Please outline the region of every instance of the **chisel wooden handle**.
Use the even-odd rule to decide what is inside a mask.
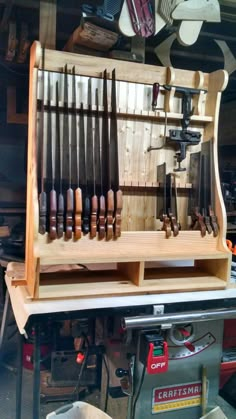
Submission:
[[[101,195],[99,201],[99,239],[104,239],[105,237],[105,215],[106,211],[105,198],[103,195]]]
[[[46,192],[41,192],[39,196],[39,233],[41,234],[45,234],[46,230],[46,224],[47,206],[47,197]]]
[[[107,205],[106,224],[106,236],[107,240],[108,240],[112,239],[113,235],[113,223],[114,205],[114,194],[113,190],[110,189],[107,193]]]
[[[74,232],[74,236],[76,240],[80,239],[81,238],[81,234],[82,228],[81,230],[82,222],[82,193],[81,188],[77,188],[75,191],[75,215]]]
[[[87,234],[89,233],[90,225],[90,198],[87,196],[86,196],[84,201],[83,212],[83,231],[86,235]]]
[[[179,227],[175,216],[170,212],[168,212],[169,217],[170,221],[171,229],[173,231],[173,235],[176,237],[179,233]]]
[[[203,237],[206,235],[206,226],[204,222],[204,217],[200,214],[199,209],[197,206],[194,211],[193,217],[192,224],[191,228],[194,230],[200,230],[202,238]]]
[[[157,108],[157,102],[159,94],[160,86],[160,84],[159,83],[155,83],[153,84],[152,97],[152,108],[155,109]]]
[[[90,226],[90,237],[92,238],[96,237],[97,227],[97,222],[98,204],[98,199],[96,195],[93,195],[91,201],[91,209]]]
[[[64,228],[64,197],[62,193],[60,193],[58,197],[58,204],[57,221],[57,234],[58,238],[61,238],[63,236]]]
[[[170,218],[165,214],[164,213],[162,219],[163,223],[162,230],[166,232],[166,238],[169,238],[171,235],[171,225]]]
[[[212,227],[210,221],[210,217],[207,215],[204,216],[204,221],[206,228],[206,232],[207,230],[208,234],[211,234],[212,232]]]
[[[72,188],[69,188],[67,191],[67,198],[66,217],[66,230],[65,235],[67,239],[71,239],[72,238],[73,224],[73,219],[74,201],[74,194]]]
[[[51,240],[55,240],[57,236],[56,220],[57,210],[57,199],[56,192],[53,188],[50,192],[50,205],[49,224],[49,236]]]
[[[118,190],[115,195],[115,204],[114,223],[114,236],[116,237],[120,237],[121,233],[121,214],[123,206],[123,198],[122,191],[120,190]]]

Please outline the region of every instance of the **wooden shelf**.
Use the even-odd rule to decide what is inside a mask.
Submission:
[[[159,183],[161,182],[146,182],[133,180],[131,181],[120,181],[120,188],[123,190],[127,190],[133,188],[142,190],[145,189],[154,190],[162,187],[163,186]],[[177,181],[176,185],[177,189],[190,189],[192,188],[192,184],[190,183],[178,183]]]
[[[37,256],[41,261],[41,265],[56,264],[63,264],[65,248],[67,249],[67,263],[73,264],[74,263],[102,263],[117,262],[140,261],[176,260],[195,259],[224,259],[228,257],[224,252],[217,250],[218,238],[214,238],[213,235],[208,235],[202,238],[199,231],[181,231],[177,237],[172,236],[166,240],[164,231],[145,231],[127,232],[123,231],[121,237],[117,240],[105,241],[97,238],[91,240],[87,234],[77,241],[73,240],[67,240],[63,237],[54,241],[50,241],[47,234],[38,236],[38,241],[35,250]]]
[[[171,279],[161,279],[156,283],[150,284],[150,281],[146,286],[138,287],[118,274],[114,276],[114,271],[113,274],[113,279],[107,282],[104,277],[99,283],[92,281],[85,282],[78,284],[75,283],[71,284],[67,282],[63,284],[58,283],[49,285],[42,284],[40,287],[39,296],[40,299],[67,298],[80,297],[80,298],[104,296],[135,295],[160,294],[164,293],[192,291],[217,290],[225,289],[227,283],[213,276],[206,275],[201,277],[191,278],[185,278],[180,281],[173,278]]]
[[[183,113],[167,112],[163,110],[155,110],[157,111],[149,110],[145,110],[125,108],[117,108],[117,116],[122,118],[129,119],[135,119],[137,118],[146,120],[146,119],[154,121],[158,119],[162,120],[166,118],[170,120],[183,120]],[[215,119],[211,116],[205,115],[193,115],[190,117],[190,121],[201,123],[208,123],[213,121]],[[76,106],[76,110],[69,105],[68,110],[71,114],[75,112],[79,114],[81,110],[81,106]],[[56,106],[55,102],[51,101],[50,111],[56,111]],[[103,105],[99,105],[98,109],[98,113],[102,116],[104,109]],[[65,109],[61,101],[59,104],[59,112],[64,113]],[[86,102],[83,106],[83,111],[86,115],[88,108]],[[97,112],[97,108],[94,104],[91,107],[92,112],[95,113]],[[49,110],[48,102],[45,102],[44,109],[47,113],[48,108]],[[41,107],[41,100],[37,101],[38,110],[40,111]],[[108,106],[108,113],[111,113],[111,108],[112,107]]]
[[[31,46],[30,69],[29,112],[31,116],[29,120],[27,182],[26,259],[24,272],[17,276],[17,272],[11,277],[13,286],[21,285],[27,287],[29,298],[47,298],[92,297],[114,295],[142,294],[221,289],[226,288],[229,279],[231,256],[225,245],[226,220],[218,175],[217,161],[217,128],[221,94],[227,84],[227,73],[222,69],[209,74],[199,72],[130,63],[127,72],[127,63],[104,58],[84,56],[45,49],[44,70],[61,73],[66,64],[69,72],[75,65],[75,75],[93,77],[93,93],[97,88],[100,93],[98,102],[102,104],[102,90],[101,75],[106,68],[110,79],[112,70],[116,68],[116,79],[128,84],[126,90],[118,86],[117,103],[117,126],[121,187],[127,191],[123,195],[121,238],[108,240],[91,239],[88,233],[79,240],[62,238],[51,241],[47,233],[43,235],[39,234],[39,212],[37,172],[38,159],[37,152],[37,123],[41,122],[36,110],[40,108],[40,84],[42,80],[38,73],[42,66],[42,47],[37,41]],[[157,231],[158,226],[156,221],[157,203],[157,194],[153,193],[160,185],[157,181],[157,168],[165,162],[167,173],[172,173],[176,168],[175,146],[163,143],[157,152],[147,153],[148,147],[156,145],[164,138],[166,117],[169,128],[179,129],[183,118],[181,111],[181,98],[173,88],[158,97],[158,110],[151,111],[152,84],[158,81],[162,85],[189,87],[206,91],[193,96],[193,104],[196,114],[190,117],[192,128],[201,134],[201,141],[212,138],[212,150],[215,185],[215,210],[219,225],[219,235],[215,238],[211,233],[202,238],[200,231],[188,231],[188,193],[180,190],[178,194],[178,214],[182,229],[176,237],[166,238],[165,231]],[[99,271],[79,272],[71,274],[54,274],[48,277],[40,273],[45,266],[57,265],[58,271],[65,265],[78,264],[103,264],[115,263],[118,269],[105,271],[101,265]],[[191,189],[189,181],[190,165],[190,153],[199,152],[201,148],[200,143],[188,148],[183,172],[177,174],[178,189]],[[185,261],[187,266],[179,270],[175,268],[166,274],[164,270],[148,271],[146,262],[159,262],[176,262]],[[87,78],[84,84],[80,84],[79,100],[83,105],[86,113],[87,93]],[[68,102],[69,112],[74,112],[72,104],[72,78],[68,78]],[[95,98],[92,97],[92,112],[96,113]],[[99,105],[100,123],[103,116],[103,107]],[[60,102],[60,112],[64,111],[64,103]],[[81,113],[78,100],[76,113]],[[55,88],[50,96],[55,100]],[[110,105],[110,86],[108,86],[109,96],[108,101]],[[51,101],[51,111],[56,104]],[[132,188],[139,188],[138,194]],[[189,261],[195,266],[189,268]],[[59,80],[60,74],[54,76]],[[152,191],[146,194],[146,189]]]

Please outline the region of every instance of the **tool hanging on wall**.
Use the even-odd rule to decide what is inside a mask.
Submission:
[[[100,160],[95,158],[96,152],[95,146],[96,148],[95,139],[95,132],[94,135],[92,139],[92,148],[93,152],[91,156],[92,160],[93,172],[93,194],[91,200],[91,213],[90,230],[90,234],[91,238],[92,238],[96,237],[97,227],[98,207],[98,198],[96,192],[96,182],[97,178],[99,181],[99,177],[96,177],[96,163]],[[96,123],[96,115],[95,117],[95,125]],[[99,144],[98,142],[99,150],[100,148]],[[100,152],[100,150],[97,151]],[[97,95],[97,90],[96,93]],[[97,136],[96,139],[97,141]]]
[[[119,168],[118,145],[117,120],[116,92],[116,81],[115,68],[112,72],[112,79],[111,102],[111,106],[110,129],[110,140],[111,160],[113,169],[112,174],[112,181],[111,179],[112,188],[115,193],[115,201],[114,222],[114,236],[118,238],[121,234],[121,215],[123,204],[122,192],[119,186]]]
[[[59,167],[59,192],[58,196],[57,215],[57,235],[59,239],[63,236],[64,228],[64,199],[62,185],[63,171],[62,173],[63,162],[62,164],[63,156],[63,139],[61,138],[60,131],[60,119],[59,98],[59,89],[58,80],[56,83],[56,142],[58,150],[59,158],[58,157]]]
[[[159,150],[165,147],[166,141],[166,133],[168,120],[167,119],[167,112],[162,108],[158,108],[157,104],[160,91],[160,87],[161,87],[159,83],[155,83],[153,84],[152,95],[152,110],[155,111],[160,110],[164,110],[165,114],[164,131],[164,133],[162,137],[163,139],[161,146],[155,147],[154,147],[150,145],[147,149],[147,151]]]
[[[172,232],[173,230],[173,235],[176,236],[179,234],[179,227],[177,221],[177,205],[175,192],[172,183],[172,174],[170,173],[166,175],[166,202],[167,214],[170,220],[171,228]]]
[[[199,209],[200,201],[201,179],[201,152],[197,152],[190,155],[190,167],[191,169],[189,175],[189,180],[192,185],[192,189],[191,189],[189,202],[188,211],[189,215],[191,215],[192,221],[190,228],[194,230],[200,230],[202,238],[206,235],[206,226],[204,222],[204,218]]]
[[[102,170],[103,176],[103,184],[105,188],[106,196],[106,238],[109,240],[113,237],[113,225],[114,203],[114,191],[112,190],[111,179],[111,163],[109,135],[108,112],[107,87],[107,72],[105,69],[103,79],[103,104],[104,108],[103,117],[102,142],[102,156],[103,172]]]
[[[150,0],[126,0],[127,5],[132,25],[134,32],[138,35],[146,38],[154,34],[155,30],[154,12],[153,11],[152,4]]]
[[[161,218],[159,219],[163,222],[162,229],[162,230],[166,232],[166,238],[169,238],[171,235],[171,221],[168,215],[167,200],[167,190],[166,167],[166,163],[164,163],[158,166],[157,167],[157,180],[159,183],[161,188],[162,196],[162,204],[161,203],[160,192],[159,190],[157,193],[157,218]],[[160,203],[162,206],[160,207]]]
[[[80,154],[79,145],[77,127],[77,123],[76,100],[76,84],[75,67],[73,67],[72,70],[72,107],[73,111],[72,118],[72,122],[73,134],[75,135],[76,153],[76,170],[77,186],[75,190],[75,203],[74,226],[74,237],[76,240],[81,238],[81,232],[82,218],[81,220],[82,212],[82,191],[80,187],[79,164],[79,152]]]
[[[84,187],[83,199],[83,203],[82,208],[83,208],[82,217],[82,229],[84,234],[88,234],[89,232],[89,228],[90,206],[90,200],[88,194],[87,171],[86,161],[85,148],[85,141],[84,118],[84,109],[83,104],[82,102],[80,107],[79,126],[79,152],[80,150],[79,157],[79,178],[81,182],[81,183]]]
[[[207,179],[206,172],[206,160],[205,156],[201,153],[200,171],[199,176],[200,176],[199,189],[199,201],[200,211],[203,217],[204,222],[206,227],[206,231],[210,234],[212,233],[212,228],[210,223],[210,219],[208,213],[208,207],[207,203],[209,184],[208,186],[209,179]]]
[[[88,219],[89,224],[89,228],[91,237],[94,237],[94,227],[96,233],[96,225],[94,226],[94,220],[95,216],[91,217],[94,212],[97,208],[91,208],[92,201],[91,200],[93,188],[94,176],[95,176],[94,169],[94,154],[93,143],[92,110],[91,104],[92,98],[92,94],[91,77],[88,80],[88,85],[87,104],[88,108],[87,115],[86,143],[86,153],[85,151],[86,159],[86,168],[87,194],[85,199],[86,201],[85,206],[86,204],[85,212]],[[95,205],[95,200],[94,203]]]
[[[214,188],[215,180],[214,174],[213,157],[213,139],[203,142],[202,145],[201,152],[204,157],[205,164],[205,168],[206,190],[206,210],[208,214],[210,224],[215,238],[218,234],[219,230],[217,218],[215,214],[215,208],[214,210],[215,204]]]
[[[99,102],[98,95],[98,89],[96,89],[95,99],[96,103],[95,127],[94,145],[95,153],[95,173],[98,184],[100,181],[99,200],[99,204],[98,223],[99,239],[105,239],[105,214],[106,210],[105,203],[105,197],[103,191],[103,183],[102,160],[102,156],[100,136]]]
[[[53,144],[52,129],[52,123],[51,118],[52,120],[51,109],[51,91],[50,78],[50,74],[48,71],[48,92],[47,101],[48,105],[47,120],[47,142],[49,145],[49,156],[51,160],[49,167],[51,166],[51,180],[52,184],[50,193],[49,198],[50,205],[49,206],[49,237],[51,240],[55,240],[57,236],[56,222],[57,212],[57,194],[55,188],[55,156]]]
[[[41,73],[42,77],[41,86],[41,107],[40,114],[39,137],[39,147],[40,151],[41,171],[39,175],[39,178],[41,182],[41,190],[39,196],[39,234],[45,234],[46,230],[46,226],[47,204],[47,195],[45,189],[45,181],[46,177],[45,170],[45,151],[46,143],[45,145],[44,124],[44,111],[45,113],[44,105],[45,95],[44,97],[45,74],[45,49],[42,50],[42,68]]]
[[[71,178],[72,180],[71,153],[71,138],[69,128],[69,115],[68,92],[68,83],[67,64],[64,70],[65,71],[64,76],[64,115],[63,134],[63,138],[67,141],[68,157],[68,188],[66,192],[66,216],[65,235],[67,239],[72,239],[73,223],[74,201],[74,193],[72,187],[72,183]]]
[[[163,87],[170,92],[171,88],[175,88],[176,93],[180,93],[182,96],[182,111],[183,117],[181,121],[182,130],[177,129],[173,129],[169,130],[169,135],[168,142],[173,144],[178,145],[179,149],[175,156],[178,164],[178,168],[173,171],[185,171],[186,168],[181,167],[181,163],[186,157],[186,150],[188,146],[192,145],[196,145],[200,143],[201,137],[201,133],[197,131],[190,131],[188,128],[190,124],[191,117],[194,110],[191,106],[191,100],[192,96],[200,93],[200,90],[196,89],[192,89],[175,86],[164,85]]]

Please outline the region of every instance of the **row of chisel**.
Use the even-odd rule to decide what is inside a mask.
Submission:
[[[41,89],[41,100],[38,100],[38,109],[40,117],[38,140],[39,157],[38,161],[39,195],[39,233],[44,235],[47,231],[51,240],[63,237],[77,240],[89,232],[91,239],[97,236],[101,239],[107,239],[118,238],[121,234],[122,191],[119,186],[119,175],[118,152],[116,102],[116,79],[115,70],[112,71],[111,100],[111,112],[108,113],[107,70],[105,70],[103,76],[103,110],[101,115],[99,110],[98,95],[98,88],[95,92],[96,104],[96,112],[92,112],[91,97],[91,79],[88,79],[88,102],[86,108],[82,102],[78,109],[76,105],[76,82],[75,67],[70,74],[66,65],[64,69],[64,87],[63,108],[59,103],[60,94],[58,81],[51,86],[50,72],[46,72],[48,76],[46,99],[44,94],[45,75],[43,58]],[[68,93],[68,77],[72,78],[72,106],[69,108]],[[56,106],[51,106],[51,87],[56,88]],[[52,119],[53,112],[55,116],[55,133],[53,136]],[[100,116],[102,120],[102,135],[100,135]],[[61,132],[61,118],[63,118],[63,132]],[[85,116],[87,124],[85,137]],[[79,125],[76,121],[79,113]],[[71,121],[71,129],[69,129],[69,121]],[[65,173],[65,166],[67,170],[67,177]],[[43,119],[46,112],[47,118]],[[55,134],[55,142],[52,141]]]

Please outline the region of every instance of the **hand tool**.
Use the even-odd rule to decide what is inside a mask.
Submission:
[[[39,234],[45,234],[46,230],[46,226],[47,204],[47,195],[45,191],[45,153],[44,127],[44,99],[45,101],[44,92],[44,80],[45,74],[44,76],[45,68],[45,50],[43,47],[42,52],[42,68],[41,72],[42,76],[41,87],[41,108],[40,115],[39,138],[39,146],[41,153],[40,152],[41,170],[40,174],[41,178],[41,191],[39,197]]]
[[[76,240],[81,238],[82,212],[82,191],[80,187],[79,166],[79,151],[80,153],[79,146],[77,128],[77,122],[76,99],[76,82],[75,67],[73,67],[72,70],[73,79],[72,82],[72,107],[73,111],[72,120],[73,134],[75,135],[76,151],[76,160],[77,182],[77,187],[75,190],[75,204],[74,225],[74,237]]]
[[[192,221],[190,228],[194,230],[201,230],[201,235],[203,238],[206,234],[206,226],[204,222],[204,218],[200,212],[199,207],[200,203],[200,199],[201,179],[200,180],[201,172],[201,151],[196,153],[191,153],[190,158],[190,167],[189,180],[192,185],[192,188],[190,193],[189,206],[189,214],[191,215]]]
[[[150,0],[126,0],[131,21],[134,32],[138,35],[146,38],[154,34],[155,30],[155,25],[152,4]]]
[[[47,133],[47,143],[50,145],[49,150],[49,155],[51,158],[51,173],[52,185],[49,198],[50,202],[49,217],[49,237],[51,240],[55,240],[57,236],[56,222],[57,210],[57,194],[55,188],[55,154],[53,150],[52,125],[51,127],[51,95],[50,88],[51,90],[50,81],[50,74],[48,71],[48,94],[47,98],[48,106],[48,110]]]
[[[92,238],[96,237],[97,225],[97,220],[98,202],[96,194],[96,185],[95,170],[94,147],[93,123],[92,112],[92,104],[91,106],[92,98],[92,94],[91,77],[88,80],[88,94],[87,101],[88,105],[87,120],[87,130],[86,153],[86,162],[87,184],[87,195],[86,199],[89,200],[90,210],[89,218],[90,228],[90,237]],[[90,196],[91,198],[91,204],[90,201]]]
[[[96,192],[96,179],[100,180],[96,176],[96,163],[98,163],[98,161],[95,157],[95,149],[96,145],[95,140],[95,132],[92,138],[92,153],[90,153],[90,158],[92,159],[92,163],[93,189],[93,194],[91,200],[91,208],[90,229],[90,237],[92,238],[96,237],[97,230],[97,226],[98,206],[98,198]],[[100,146],[96,134],[96,141],[98,142],[97,147],[98,145],[100,150]],[[96,124],[96,116],[95,118],[95,126]],[[92,121],[90,122],[91,126],[92,126]],[[97,94],[97,89],[96,91],[96,96]],[[90,107],[91,109],[91,104]]]
[[[154,147],[150,145],[147,149],[147,151],[159,150],[165,147],[166,142],[166,138],[167,120],[167,113],[164,108],[158,108],[157,105],[158,98],[160,90],[160,86],[161,87],[159,83],[155,83],[153,84],[152,95],[152,109],[153,111],[160,110],[164,111],[165,113],[164,132],[162,145],[157,147]],[[153,124],[152,122],[152,126],[153,128]]]
[[[67,139],[68,151],[68,187],[66,195],[67,196],[66,205],[66,228],[65,235],[67,239],[72,239],[73,223],[74,200],[74,193],[71,186],[71,139],[69,129],[69,118],[68,95],[68,83],[67,64],[64,70],[65,71],[64,76],[64,110],[65,108],[64,118],[63,135],[64,139]]]
[[[177,206],[178,199],[177,190],[176,175],[175,173],[171,173],[173,185],[173,195],[174,205],[173,203],[174,208],[174,212],[175,214],[178,227],[179,230],[181,230],[181,225],[178,216],[178,204]]]
[[[181,121],[182,130],[174,129],[169,130],[169,136],[168,141],[170,144],[174,144],[179,147],[179,151],[175,155],[178,165],[177,169],[174,169],[174,171],[185,171],[186,168],[181,167],[181,163],[186,157],[186,153],[187,147],[191,145],[196,145],[200,143],[201,137],[201,133],[196,131],[190,131],[188,128],[190,123],[190,119],[193,113],[193,109],[191,107],[191,99],[193,95],[201,93],[198,89],[193,89],[176,86],[172,86],[164,85],[163,87],[167,90],[171,90],[172,87],[174,87],[176,92],[182,94],[182,110],[183,118]]]
[[[210,218],[208,215],[208,209],[209,195],[208,193],[209,189],[209,185],[208,183],[209,179],[207,176],[207,168],[206,166],[207,162],[206,157],[201,151],[201,155],[200,176],[200,181],[199,186],[200,184],[199,193],[200,207],[200,211],[203,217],[206,228],[206,230],[210,235],[212,232],[212,228],[210,222]]]
[[[218,223],[214,208],[215,206],[214,188],[215,183],[213,157],[213,139],[202,142],[202,153],[205,159],[205,179],[206,201],[206,211],[208,212],[209,222],[215,238],[218,234],[219,230]]]
[[[121,234],[121,214],[123,205],[123,201],[122,192],[119,186],[119,167],[118,144],[117,122],[116,99],[116,81],[115,68],[112,72],[112,80],[111,103],[111,108],[110,131],[110,141],[111,161],[113,169],[111,176],[112,178],[111,180],[112,188],[115,192],[115,201],[114,222],[114,237],[119,237]]]
[[[99,112],[99,108],[98,89],[96,89],[95,99],[96,103],[95,127],[94,147],[95,157],[95,176],[99,184],[100,182],[99,199],[99,204],[98,223],[99,239],[105,239],[105,214],[106,210],[105,205],[105,197],[103,193],[103,184],[102,161],[102,157],[101,146],[100,135]]]
[[[85,234],[88,234],[89,230],[90,216],[90,200],[88,194],[87,174],[87,170],[85,152],[85,143],[84,120],[84,111],[83,104],[82,102],[80,107],[79,126],[79,152],[80,150],[79,157],[79,178],[81,182],[81,185],[84,185],[85,189],[85,196],[83,193],[83,207],[82,218],[83,220],[82,225],[82,229]]]
[[[167,214],[169,218],[171,227],[172,232],[173,230],[173,235],[176,236],[179,234],[179,229],[176,217],[176,200],[174,205],[174,202],[172,182],[172,177],[171,173],[170,173],[166,175],[166,202]]]
[[[169,217],[167,213],[167,191],[166,170],[166,163],[164,163],[158,166],[157,167],[157,180],[160,184],[162,190],[163,187],[163,192],[162,201],[163,205],[159,212],[160,219],[163,223],[162,228],[162,230],[166,232],[166,238],[169,238],[171,235],[171,222]],[[159,195],[157,198],[157,203],[159,206]]]
[[[59,89],[58,80],[56,83],[56,141],[58,149],[59,155],[58,162],[59,160],[59,192],[58,196],[57,215],[57,235],[59,239],[63,236],[64,228],[64,199],[62,187],[62,169],[63,147],[63,140],[61,139],[60,130],[60,119],[59,98]]]
[[[107,241],[111,239],[113,235],[113,224],[114,202],[114,193],[111,187],[111,170],[110,147],[109,137],[108,118],[108,111],[107,88],[107,72],[105,69],[103,77],[103,102],[104,110],[103,114],[102,137],[102,163],[103,167],[102,171],[103,177],[103,184],[105,188],[106,194],[106,235]]]

